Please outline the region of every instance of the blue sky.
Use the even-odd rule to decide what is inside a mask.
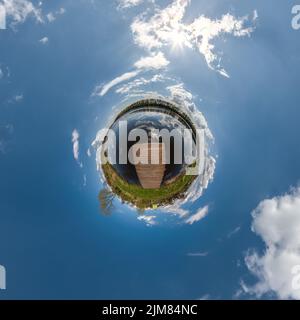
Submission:
[[[0,261],[7,271],[7,290],[0,290],[0,299],[20,298],[31,299],[109,299],[199,299],[300,298],[300,293],[291,288],[291,268],[300,263],[299,249],[300,245],[300,195],[298,184],[300,174],[299,125],[300,32],[291,28],[293,1],[192,1],[186,7],[180,24],[192,45],[180,43],[175,46],[168,40],[160,39],[161,47],[147,50],[131,29],[133,22],[148,8],[148,14],[143,21],[156,32],[160,27],[149,22],[155,13],[154,5],[145,0],[133,7],[121,8],[119,1],[45,1],[39,6],[38,1],[5,1],[14,6],[7,14],[7,30],[0,30]],[[216,160],[214,175],[202,196],[184,206],[187,216],[182,217],[166,212],[149,212],[148,215],[158,217],[152,226],[138,219],[135,211],[115,200],[114,213],[107,218],[101,214],[97,197],[102,185],[91,145],[98,130],[104,127],[120,105],[132,97],[115,91],[137,79],[150,79],[159,73],[161,80],[141,85],[142,95],[155,91],[162,95],[167,95],[167,87],[178,86],[192,95],[191,101],[203,115],[214,138],[210,153]],[[235,36],[233,31],[219,34],[211,39],[217,59],[209,66],[205,54],[199,53],[189,25],[202,15],[208,18],[212,26],[227,13],[239,21],[246,16],[243,28],[249,32],[244,36]],[[138,71],[137,77],[123,81],[101,96],[102,86],[127,73]],[[186,217],[194,215],[207,206],[207,216],[192,224],[186,223]],[[142,58],[155,56],[159,53],[161,58],[156,67],[141,65]],[[72,133],[75,129],[78,134],[78,160],[74,159]],[[156,14],[177,1],[157,1]],[[22,4],[34,3],[26,12],[20,10]],[[224,69],[229,77],[219,72]],[[89,148],[92,156],[86,155]],[[180,8],[184,2],[178,1]]]

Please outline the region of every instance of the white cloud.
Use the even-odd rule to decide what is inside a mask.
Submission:
[[[57,14],[63,15],[66,11],[65,8],[60,8],[57,12]]]
[[[140,71],[138,70],[134,71],[125,73],[122,75],[117,77],[111,81],[106,84],[98,86],[94,89],[93,96],[103,96],[113,87],[123,82],[135,77],[139,74]]]
[[[194,223],[199,221],[206,217],[208,213],[209,209],[209,207],[207,206],[204,207],[199,209],[196,214],[195,214],[191,216],[187,219],[184,221],[188,224],[194,224]]]
[[[138,5],[142,3],[144,1],[142,0],[119,0],[119,4],[118,8],[120,9],[124,9],[133,7]]]
[[[131,29],[134,37],[134,41],[140,46],[150,50],[162,48],[164,46],[170,46],[173,48],[186,46],[187,47],[197,49],[204,57],[209,68],[216,70],[225,77],[229,77],[228,73],[220,66],[220,60],[214,49],[213,39],[225,34],[230,34],[236,37],[249,36],[253,32],[254,28],[245,26],[246,22],[250,20],[249,17],[236,18],[230,14],[225,14],[219,19],[211,19],[202,15],[197,18],[190,24],[183,23],[183,19],[185,15],[186,9],[190,2],[189,0],[174,0],[170,5],[163,9],[156,9],[156,13],[149,18],[146,12],[135,19],[131,25]],[[252,21],[256,20],[258,15],[256,10]]]
[[[5,8],[6,12],[8,18],[11,18],[12,22],[12,26],[17,24],[22,23],[29,17],[34,17],[36,21],[41,22],[43,21],[41,11],[39,8],[35,7],[31,1],[23,0],[3,0],[3,4]]]
[[[5,66],[6,67],[2,66],[2,68],[0,65],[0,80],[5,78],[9,78],[10,76],[10,72],[9,68]]]
[[[73,152],[74,159],[78,162],[80,166],[82,166],[80,162],[79,161],[79,140],[80,136],[78,130],[76,129],[74,129],[72,133]]]
[[[157,70],[165,68],[169,63],[162,52],[158,52],[157,54],[153,54],[147,57],[143,57],[134,63],[135,70],[125,73],[117,77],[111,81],[103,85],[97,86],[91,96],[103,96],[112,88],[117,85],[121,83],[129,80],[136,77],[140,73],[143,71],[153,70]],[[122,93],[123,90],[127,91],[131,86],[136,84],[140,85],[147,83],[147,80],[140,80],[139,84],[137,83],[129,85],[128,83],[123,89],[120,89],[118,93]],[[157,75],[150,81],[154,82],[159,79],[159,75]],[[141,83],[141,81],[144,82],[145,83]]]
[[[254,21],[258,19],[258,11],[256,10],[254,10],[253,17],[253,21]]]
[[[39,42],[43,44],[47,44],[49,41],[48,37],[44,37],[40,39]]]
[[[156,219],[156,216],[142,215],[138,217],[138,220],[141,221],[145,222],[148,226],[151,226],[156,224],[155,217]]]
[[[6,28],[6,14],[5,9],[2,3],[0,3],[0,30],[5,30]]]
[[[135,70],[125,73],[117,77],[111,81],[103,85],[98,86],[93,90],[92,96],[103,96],[113,87],[121,83],[129,80],[136,77],[140,72],[153,69],[154,70],[158,70],[166,67],[169,63],[162,52],[158,52],[157,54],[146,57],[143,57],[134,63]],[[158,80],[158,75],[156,75],[156,78],[153,78],[153,83],[155,79]],[[119,94],[124,90],[120,89]],[[148,82],[145,79],[144,83]],[[142,81],[144,80],[139,80]]]
[[[17,102],[18,102],[22,101],[24,97],[23,94],[18,94],[20,95],[16,95],[14,98],[14,101]]]
[[[58,15],[62,15],[66,12],[64,8],[60,8],[58,11],[50,12],[44,17],[42,13],[42,2],[39,2],[37,6],[33,5],[33,1],[25,0],[2,0],[6,13],[7,18],[11,20],[11,26],[13,27],[17,25],[26,21],[28,17],[32,17],[38,22],[43,24],[45,17],[47,21],[52,22],[56,19]]]
[[[157,13],[155,14],[147,20],[145,14],[138,17],[134,20],[131,26],[131,29],[133,33],[135,42],[139,45],[148,49],[159,48],[166,44],[171,44],[176,35],[186,35],[184,26],[181,22],[184,16],[186,7],[190,1],[187,0],[176,0],[164,9],[157,9]]]
[[[241,227],[239,226],[237,227],[228,233],[227,237],[228,239],[235,235],[236,234],[241,230]]]
[[[51,12],[46,15],[46,16],[49,22],[52,22],[56,20],[56,16],[55,18],[54,13]]]
[[[49,12],[46,16],[47,19],[50,23],[56,20],[57,16],[62,15],[65,13],[65,9],[64,8],[60,8],[59,10],[53,12]]]
[[[293,266],[300,265],[300,187],[285,195],[262,201],[252,214],[253,218],[252,230],[261,237],[266,246],[265,252],[261,255],[255,251],[249,251],[245,259],[246,264],[249,269],[258,279],[258,283],[252,287],[247,287],[244,283],[242,288],[244,292],[254,294],[259,297],[267,293],[275,293],[281,299],[300,299],[300,290],[294,290],[292,284],[294,275],[292,273]]]
[[[185,89],[183,83],[179,83],[179,84],[172,85],[167,87],[167,89],[170,93],[171,95],[171,99],[178,101],[185,101],[189,103],[193,100],[193,96],[192,93]]]
[[[189,213],[190,212],[186,209],[182,207],[183,203],[181,199],[176,199],[174,203],[170,205],[167,205],[162,208],[162,211],[174,214],[182,218],[185,218]]]
[[[162,74],[156,74],[150,78],[146,79],[147,78],[141,77],[139,78],[124,84],[116,90],[116,93],[123,94],[129,94],[130,92],[130,96],[135,93],[139,93],[138,89],[139,87],[148,85],[152,83],[160,82],[166,79],[165,78]]]
[[[8,103],[12,104],[21,102],[24,98],[24,95],[22,94],[17,94],[13,96],[8,100]]]
[[[87,156],[90,157],[91,157],[91,151],[89,147],[87,150]]]
[[[137,61],[134,65],[136,68],[141,69],[156,69],[156,70],[164,68],[169,64],[169,61],[167,60],[162,52],[158,52],[158,53],[147,57],[143,57]]]
[[[208,294],[206,294],[204,295],[197,300],[211,300],[211,296]]]

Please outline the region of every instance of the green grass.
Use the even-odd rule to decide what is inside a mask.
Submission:
[[[158,189],[144,189],[140,186],[135,184],[130,184],[117,174],[113,167],[108,163],[104,165],[103,164],[102,168],[108,184],[111,186],[113,192],[119,196],[123,201],[131,203],[138,207],[140,209],[144,209],[156,206],[171,204],[175,199],[182,198],[189,187],[194,180],[196,176],[188,176],[184,174],[180,176],[172,183],[168,185],[165,185]]]

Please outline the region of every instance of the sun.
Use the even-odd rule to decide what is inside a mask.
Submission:
[[[173,50],[178,49],[183,49],[186,43],[186,36],[184,32],[182,31],[177,30],[173,30],[169,35],[170,42]]]

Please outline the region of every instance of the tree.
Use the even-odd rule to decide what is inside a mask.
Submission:
[[[111,210],[112,210],[114,206],[113,203],[115,196],[110,190],[104,188],[99,192],[99,196],[98,197],[100,202],[101,212],[105,215],[107,216],[111,214]]]
[[[138,216],[142,216],[145,215],[145,209],[143,208],[137,208],[137,212]]]

